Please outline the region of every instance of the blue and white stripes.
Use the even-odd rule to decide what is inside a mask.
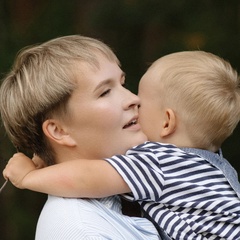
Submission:
[[[139,201],[142,207],[159,225],[162,228],[174,239],[240,239],[240,200],[237,195],[228,182],[226,178],[220,170],[212,165],[205,159],[193,153],[186,152],[172,145],[148,142],[128,151],[126,156],[115,156],[107,160],[112,164],[128,184],[132,192],[132,195],[124,195],[129,199]]]

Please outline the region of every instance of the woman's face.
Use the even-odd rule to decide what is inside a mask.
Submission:
[[[69,115],[67,118],[68,131],[77,144],[78,157],[85,158],[98,158],[109,157],[115,154],[123,154],[130,148],[147,140],[138,123],[138,112],[139,98],[124,87],[125,79],[125,75],[116,63],[111,62],[102,56],[98,56],[100,65],[98,69],[88,64],[81,64],[77,70],[76,74],[77,78],[78,86],[74,91],[68,103]]]

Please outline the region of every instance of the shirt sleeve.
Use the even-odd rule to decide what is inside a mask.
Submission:
[[[155,153],[147,148],[137,147],[133,149],[128,151],[126,155],[117,155],[106,159],[118,172],[120,174],[131,190],[134,200],[145,200],[145,201],[149,200],[158,201],[160,198],[163,190],[164,182],[163,174],[161,169],[159,163],[158,159]]]

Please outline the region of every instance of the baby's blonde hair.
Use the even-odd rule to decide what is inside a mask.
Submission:
[[[170,54],[159,59],[150,68],[157,74],[159,63],[164,63],[163,72],[159,81],[163,90],[160,97],[164,102],[165,107],[171,107],[177,114],[180,120],[184,125],[188,135],[196,147],[206,149],[218,149],[226,138],[232,134],[240,119],[240,83],[238,74],[231,66],[228,62],[213,54],[202,51],[187,51]]]
[[[99,67],[99,53],[108,59],[120,65],[119,61],[111,49],[102,42],[95,39],[77,35],[71,35],[54,39],[42,44],[25,48],[17,56],[11,71],[3,80],[0,92],[0,106],[2,121],[10,138],[14,145],[24,150],[31,150],[47,161],[47,165],[54,163],[54,153],[45,138],[42,129],[42,123],[54,113],[61,117],[67,114],[66,104],[76,86],[75,76],[74,75],[76,66],[81,66],[81,63],[87,63],[97,68]]]

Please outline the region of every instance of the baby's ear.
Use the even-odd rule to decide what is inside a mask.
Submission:
[[[168,136],[174,133],[174,132],[176,128],[177,123],[176,122],[176,117],[175,112],[171,109],[166,109],[164,115],[164,119],[162,125],[160,136],[161,137],[163,138]]]
[[[63,125],[62,125],[60,121],[53,119],[49,119],[45,121],[44,122],[42,125],[42,129],[47,138],[51,141],[61,145],[72,146],[70,147],[76,146],[76,142],[75,141],[71,136],[65,129]]]

